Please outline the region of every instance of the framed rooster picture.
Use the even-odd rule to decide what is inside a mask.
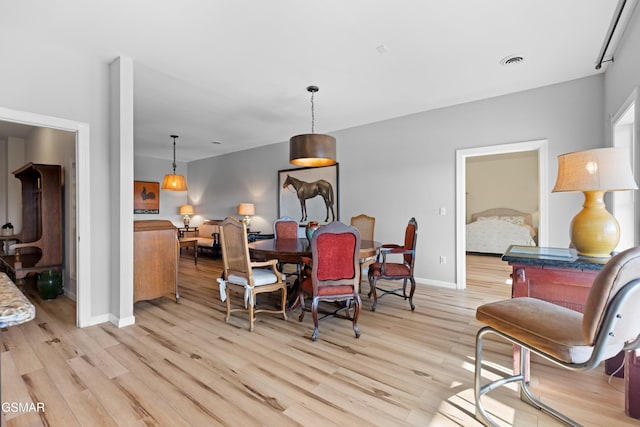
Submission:
[[[160,191],[159,182],[138,181],[134,181],[134,214],[159,214],[159,201]]]

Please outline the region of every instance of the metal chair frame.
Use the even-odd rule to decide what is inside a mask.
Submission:
[[[520,397],[522,401],[540,410],[573,427],[580,427],[580,424],[534,397],[528,386],[525,374],[528,361],[526,349],[556,364],[573,371],[586,371],[595,368],[604,360],[616,354],[622,350],[626,351],[640,348],[640,334],[633,339],[614,351],[609,348],[610,342],[616,335],[617,327],[622,322],[631,321],[623,318],[620,312],[624,304],[635,294],[640,295],[640,279],[634,279],[623,286],[612,299],[607,308],[590,357],[585,363],[567,363],[541,351],[489,326],[485,326],[479,330],[476,336],[475,372],[474,376],[475,418],[487,426],[497,426],[483,406],[481,400],[482,396],[499,387],[517,381],[520,385]],[[481,386],[483,337],[489,333],[493,333],[520,347],[520,374],[507,376]]]

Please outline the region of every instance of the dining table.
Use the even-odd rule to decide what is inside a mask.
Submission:
[[[273,239],[259,240],[248,244],[251,259],[260,260],[276,259],[280,262],[299,264],[298,277],[294,283],[294,288],[288,306],[292,306],[297,296],[295,292],[300,281],[300,273],[302,270],[303,257],[312,258],[312,254],[310,241],[305,237],[294,239]],[[360,247],[359,258],[362,260],[376,255],[381,247],[381,243],[373,240],[361,240]]]

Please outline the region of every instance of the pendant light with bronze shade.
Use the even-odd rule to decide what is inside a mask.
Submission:
[[[311,102],[312,124],[311,133],[298,135],[294,136],[290,138],[290,163],[299,166],[314,167],[336,165],[336,139],[329,135],[314,133],[315,120],[314,109],[314,94],[320,89],[316,86],[308,86],[307,91],[311,93]]]
[[[182,175],[176,175],[176,141],[177,135],[170,135],[171,138],[173,138],[173,174],[166,174],[163,180],[162,184],[161,189],[165,190],[176,191],[187,191],[187,186],[185,177]]]

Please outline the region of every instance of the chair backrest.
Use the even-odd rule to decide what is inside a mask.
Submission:
[[[318,295],[320,287],[335,286],[337,293],[348,293],[349,288],[358,293],[360,280],[360,266],[359,262],[360,240],[360,233],[356,228],[337,221],[316,229],[312,237],[311,244],[313,264],[311,275],[314,295]]]
[[[274,239],[297,239],[299,225],[298,221],[293,218],[285,216],[274,220],[273,226],[274,234]]]
[[[620,296],[624,293],[623,307],[615,307],[617,320],[613,333],[605,331],[609,336],[606,345],[612,349],[607,352],[616,354],[625,342],[635,339],[640,333],[640,287],[635,284],[640,281],[640,246],[623,251],[611,258],[595,278],[584,307],[582,331],[585,342],[590,345],[594,345],[603,328],[606,328],[605,319],[612,309],[611,305],[615,303],[616,295]]]
[[[227,278],[232,274],[245,277],[251,284],[251,274],[250,259],[248,247],[247,231],[245,223],[236,219],[228,216],[220,225],[220,235],[224,272],[224,277]]]
[[[361,239],[374,241],[374,236],[375,218],[365,214],[361,214],[351,218],[350,224],[358,229],[360,233]]]
[[[413,216],[409,221],[405,231],[404,244],[404,250],[410,250],[414,251],[403,255],[405,263],[409,265],[412,271],[414,266],[415,260],[415,252],[417,241],[417,237],[418,229],[417,222]]]

